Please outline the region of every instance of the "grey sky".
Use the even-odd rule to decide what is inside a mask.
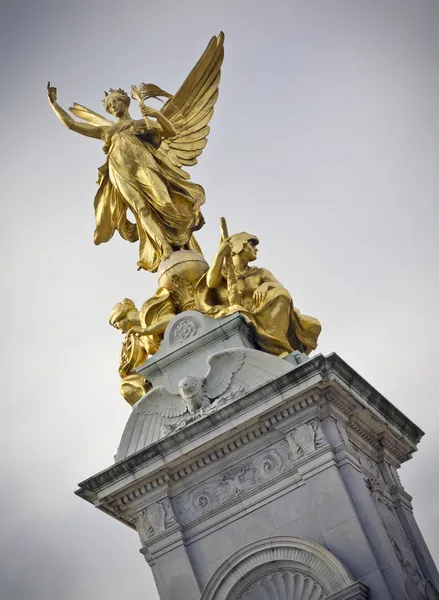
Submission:
[[[321,353],[336,352],[427,433],[414,460],[402,468],[403,483],[414,498],[415,514],[432,553],[439,560],[439,540],[437,459],[439,444],[438,296],[439,86],[439,4],[435,1],[258,1],[254,0],[208,1],[18,0],[3,8],[0,28],[3,123],[1,136],[3,365],[1,482],[0,600],[85,600],[156,599],[156,594],[149,568],[139,553],[137,535],[72,495],[77,482],[110,465],[130,409],[119,395],[117,367],[121,338],[107,323],[112,306],[127,295],[140,304],[155,291],[155,275],[136,271],[137,247],[116,238],[96,249],[93,243],[96,168],[104,162],[100,142],[71,134],[57,120],[47,103],[44,90],[48,79],[58,87],[59,103],[66,108],[75,100],[97,111],[105,89],[150,81],[174,92],[194,65],[212,34],[225,30],[226,51],[221,88],[208,146],[191,176],[206,188],[205,227],[197,236],[207,258],[212,259],[219,237],[219,216],[227,217],[230,231],[248,230],[261,238],[258,263],[272,270],[291,292],[298,307],[322,320]]]

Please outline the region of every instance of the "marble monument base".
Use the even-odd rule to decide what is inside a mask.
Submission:
[[[295,352],[284,360],[256,350],[250,329],[240,314],[217,321],[195,312],[182,313],[169,324],[161,350],[138,371],[175,397],[181,377],[194,376],[208,381],[208,362],[215,353],[229,386],[216,408],[203,410],[187,419],[172,421],[173,432],[167,434],[158,416],[150,417],[147,395],[136,404],[121,441],[114,465],[81,483],[77,494],[139,533],[142,554],[152,569],[161,600],[319,600],[330,599],[413,600],[438,597],[439,576],[413,515],[410,496],[403,489],[396,470],[411,456],[424,433],[336,355],[308,357]],[[240,367],[229,373],[229,357],[240,357]]]

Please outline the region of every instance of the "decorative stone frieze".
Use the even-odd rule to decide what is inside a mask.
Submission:
[[[270,357],[270,363],[250,365],[253,385],[233,393],[226,403],[154,443],[135,452],[80,485],[79,495],[139,532],[143,554],[153,570],[163,600],[214,600],[255,600],[269,589],[273,599],[289,591],[290,597],[305,600],[304,590],[320,600],[365,600],[370,583],[370,600],[392,600],[420,592],[428,579],[438,588],[439,577],[414,520],[409,498],[397,477],[397,468],[414,453],[422,432],[336,355],[301,360]],[[172,346],[169,336],[153,362],[147,368],[155,379],[154,385],[164,385],[160,378],[180,382],[189,355],[196,377],[205,376],[207,362],[218,343],[224,348],[252,348],[251,338],[242,319],[233,317],[221,323],[201,322],[199,332]]]
[[[275,445],[258,453],[245,461],[233,465],[219,474],[206,480],[203,484],[174,497],[173,502],[179,523],[185,525],[222,506],[229,501],[252,490],[265,484],[286,471],[292,464],[294,460],[290,447],[286,442],[282,441]]]

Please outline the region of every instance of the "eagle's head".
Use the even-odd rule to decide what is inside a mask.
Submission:
[[[180,380],[179,385],[179,393],[183,399],[192,397],[196,395],[200,392],[202,385],[202,380],[195,377],[189,376]]]

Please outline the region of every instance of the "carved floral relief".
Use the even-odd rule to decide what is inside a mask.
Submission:
[[[176,496],[173,501],[178,520],[182,524],[186,524],[201,517],[225,503],[285,472],[289,467],[292,461],[290,446],[284,441],[282,441],[246,460],[236,464],[207,480],[203,484]]]

